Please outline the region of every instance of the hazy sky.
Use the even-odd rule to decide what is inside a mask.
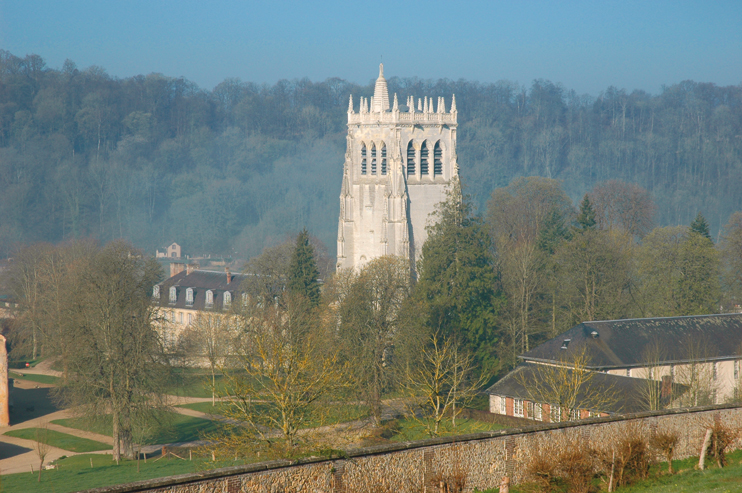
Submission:
[[[81,1],[0,0],[0,47],[18,56],[34,53],[42,56],[50,67],[59,68],[68,57],[81,69],[96,64],[118,78],[154,72],[190,79],[208,90],[229,76],[263,83],[306,76],[318,82],[332,76],[365,84],[376,77],[378,63],[383,58],[386,76],[465,79],[489,82],[505,79],[528,85],[536,78],[550,79],[578,92],[597,95],[609,85],[658,93],[662,85],[689,79],[733,86],[742,82],[742,0],[670,1],[480,1],[334,1],[204,1],[110,0]]]

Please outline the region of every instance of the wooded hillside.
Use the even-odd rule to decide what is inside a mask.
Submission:
[[[348,95],[371,97],[373,84],[360,86],[339,79],[280,81],[270,87],[229,78],[209,92],[186,80],[154,74],[117,80],[98,66],[80,70],[69,60],[59,70],[48,68],[38,55],[19,58],[0,49],[0,254],[9,254],[17,244],[90,236],[106,241],[123,236],[148,251],[176,240],[189,253],[233,254],[250,257],[306,227],[326,244],[334,255]],[[657,207],[655,222],[659,225],[688,224],[700,210],[709,221],[714,239],[732,212],[742,207],[742,85],[726,87],[688,81],[666,88],[658,95],[609,88],[597,97],[579,95],[547,80],[535,80],[529,88],[508,82],[431,81],[391,78],[388,89],[403,101],[409,96],[456,96],[460,121],[458,147],[461,175],[481,211],[493,190],[520,176],[539,175],[563,180],[563,188],[575,202],[596,183],[614,178],[637,183],[649,190]]]

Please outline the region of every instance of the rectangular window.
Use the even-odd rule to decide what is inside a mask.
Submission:
[[[516,399],[518,398],[514,399],[514,416],[523,417],[523,400],[521,399]]]
[[[734,378],[735,380],[739,379],[739,360],[736,360],[732,363],[734,363]]]
[[[534,418],[534,403],[529,401],[528,400],[526,408],[527,410],[526,416],[527,418],[532,419]]]
[[[173,322],[174,323],[176,319],[175,312],[171,312],[171,322]]]
[[[631,377],[631,370],[630,368],[626,370],[626,376]]]
[[[506,399],[504,396],[500,396],[499,398],[500,402],[500,414],[505,415],[507,414],[506,403]]]
[[[670,368],[670,375],[672,380],[674,381],[675,375],[675,365],[671,365]]]
[[[178,321],[181,325],[183,322],[183,313],[181,312],[179,312],[178,317]]]
[[[542,406],[539,402],[534,405],[534,419],[538,421],[542,421]]]
[[[551,422],[561,422],[561,408],[558,406],[551,406],[551,410],[550,417]]]
[[[713,370],[712,368],[713,375],[712,377],[714,381],[717,380],[718,368],[718,364],[719,363],[715,362],[713,364]]]
[[[187,321],[188,319],[188,324],[189,326],[192,322],[192,314],[189,313],[188,316]]]

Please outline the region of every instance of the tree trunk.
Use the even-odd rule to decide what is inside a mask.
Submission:
[[[699,460],[699,469],[704,471],[705,465],[705,460],[706,454],[711,438],[712,433],[712,429],[708,428],[704,439],[700,453]]]
[[[115,410],[112,412],[113,446],[113,460],[118,463],[120,459],[120,438],[119,419],[118,414]]]

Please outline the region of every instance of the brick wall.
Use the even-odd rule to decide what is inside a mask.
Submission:
[[[479,434],[411,442],[353,450],[343,459],[309,459],[298,462],[280,461],[236,467],[93,490],[97,493],[129,493],[146,491],[160,493],[244,492],[287,493],[334,492],[353,493],[422,492],[424,484],[430,492],[430,482],[435,476],[461,474],[466,477],[466,491],[497,487],[505,474],[516,483],[523,480],[522,471],[531,451],[545,441],[575,438],[601,445],[613,442],[629,426],[637,427],[647,434],[659,428],[674,428],[681,436],[676,453],[676,459],[699,455],[706,424],[717,419],[728,425],[742,428],[742,407],[723,405],[702,408],[678,409],[616,417],[593,418],[580,421],[539,425]]]

